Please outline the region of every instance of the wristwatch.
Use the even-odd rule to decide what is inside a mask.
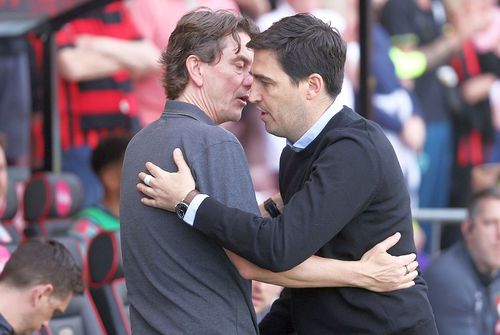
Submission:
[[[274,218],[280,215],[281,213],[278,208],[277,205],[271,197],[264,202],[264,207],[271,217]]]
[[[191,202],[197,194],[201,194],[195,189],[194,189],[187,194],[185,198],[176,205],[175,210],[176,213],[179,218],[179,219],[183,220],[186,213]]]

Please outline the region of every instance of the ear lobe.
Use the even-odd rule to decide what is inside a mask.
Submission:
[[[186,60],[186,67],[190,79],[196,86],[201,87],[203,84],[203,73],[202,66],[203,62],[198,57],[194,55],[190,55]]]

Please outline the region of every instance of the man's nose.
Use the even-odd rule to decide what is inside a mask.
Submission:
[[[253,76],[250,74],[249,74],[244,78],[243,82],[243,86],[249,89],[252,86],[253,82]]]
[[[42,328],[49,329],[49,320],[45,321],[42,323]]]
[[[253,103],[259,102],[261,100],[261,96],[258,90],[254,85],[251,89],[249,95],[249,101]]]

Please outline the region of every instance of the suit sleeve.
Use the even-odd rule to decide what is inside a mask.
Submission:
[[[212,198],[205,199],[198,209],[194,224],[195,228],[213,238],[220,244],[261,267],[277,272],[286,271],[301,263],[315,253],[327,242],[337,235],[342,228],[365,209],[376,189],[379,166],[370,146],[364,145],[348,137],[338,141],[324,149],[313,164],[309,179],[300,190],[293,195],[285,207],[281,216],[273,219],[267,219],[233,208],[229,208]]]

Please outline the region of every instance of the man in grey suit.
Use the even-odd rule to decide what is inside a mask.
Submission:
[[[330,286],[359,286],[378,291],[394,290],[411,286],[416,273],[414,255],[393,257],[384,252],[400,239],[397,234],[382,242],[356,262],[329,260],[315,256],[285,273],[275,273],[265,270],[222,248],[215,242],[186,225],[179,224],[176,214],[145,206],[141,202],[141,193],[137,192],[138,174],[144,170],[144,162],[150,161],[167,170],[172,170],[175,166],[170,154],[175,147],[182,149],[197,181],[198,189],[227,205],[255,213],[259,213],[244,153],[240,144],[232,134],[217,125],[224,122],[239,120],[243,108],[247,103],[253,79],[250,70],[253,60],[253,52],[245,46],[257,30],[252,22],[228,12],[218,12],[202,9],[187,14],[179,21],[160,60],[166,72],[163,82],[168,98],[162,118],[143,129],[133,138],[126,151],[122,175],[121,198],[121,238],[126,282],[131,305],[130,310],[133,333],[142,334],[258,334],[258,329],[252,305],[249,279],[271,282],[282,286],[305,287]],[[152,186],[155,182],[150,176],[144,181]],[[408,265],[409,271],[404,271],[404,265]]]

